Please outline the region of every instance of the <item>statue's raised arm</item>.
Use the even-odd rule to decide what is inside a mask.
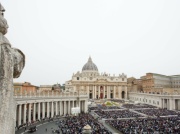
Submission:
[[[15,121],[16,111],[16,107],[13,95],[14,91],[13,86],[13,78],[15,78],[19,77],[24,67],[25,63],[25,56],[22,51],[21,51],[18,49],[12,48],[10,43],[6,37],[4,36],[7,32],[8,26],[6,19],[4,17],[5,8],[0,4],[0,134],[14,134],[15,132]]]

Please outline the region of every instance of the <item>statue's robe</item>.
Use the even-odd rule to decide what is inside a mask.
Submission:
[[[13,78],[15,78],[19,77],[23,68],[25,64],[25,57],[23,53],[19,50],[11,47],[10,43],[9,42],[5,36],[1,33],[0,34],[0,134],[13,134],[15,133],[15,129],[16,109],[16,104],[13,96],[14,92],[13,85]]]

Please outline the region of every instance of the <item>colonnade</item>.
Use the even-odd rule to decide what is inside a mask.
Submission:
[[[166,98],[162,98],[161,101],[162,105],[161,103],[162,108],[166,108],[170,110],[180,110],[180,99]]]
[[[90,99],[97,99],[101,98],[102,100],[102,98],[113,99],[127,99],[127,86],[107,85],[86,85],[79,87],[79,88],[88,92],[86,93],[88,94]],[[77,89],[76,85],[75,87],[74,85],[74,89]]]
[[[84,112],[86,113],[88,109],[87,108],[87,100],[56,100],[50,101],[47,100],[43,102],[42,101],[32,102],[25,102],[27,103],[20,102],[17,104],[16,113],[16,126],[19,126],[26,123],[31,123],[35,121],[40,120],[47,118],[52,118],[56,116],[60,116],[69,114],[70,116],[71,112],[71,108],[76,107],[80,107],[80,112]]]
[[[128,92],[128,98],[133,101],[140,102],[138,103],[143,103],[156,106],[156,107],[163,108],[167,108],[169,110],[180,110],[180,95],[172,95],[156,94],[143,93],[135,92]]]

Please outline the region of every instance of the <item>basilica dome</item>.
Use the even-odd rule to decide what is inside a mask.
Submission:
[[[93,62],[91,58],[92,57],[89,57],[88,62],[83,66],[82,71],[98,71],[98,68],[97,67]]]

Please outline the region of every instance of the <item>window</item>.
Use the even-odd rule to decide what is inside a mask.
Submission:
[[[124,81],[124,78],[122,78],[122,81]]]
[[[79,80],[79,77],[77,77],[77,80]]]

